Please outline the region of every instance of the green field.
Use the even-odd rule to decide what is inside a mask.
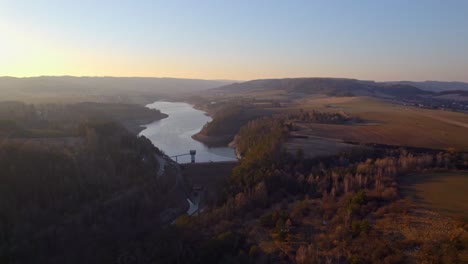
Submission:
[[[408,175],[401,178],[400,183],[402,187],[402,193],[416,203],[423,206],[447,215],[456,217],[461,216],[468,218],[468,171],[464,171],[460,172],[445,172]]]

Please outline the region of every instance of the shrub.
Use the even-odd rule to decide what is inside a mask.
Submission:
[[[258,255],[258,247],[257,245],[253,245],[250,247],[249,254],[250,256],[254,256]]]

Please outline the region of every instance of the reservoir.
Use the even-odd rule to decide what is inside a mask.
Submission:
[[[145,126],[146,128],[139,134],[150,139],[152,143],[167,155],[171,156],[189,153],[189,150],[196,150],[195,162],[204,162],[235,161],[236,159],[234,150],[227,147],[214,147],[210,148],[202,143],[195,140],[190,137],[199,132],[206,123],[212,121],[211,117],[207,116],[205,112],[195,109],[190,104],[179,102],[170,102],[158,101],[147,105],[148,108],[157,109],[168,115],[168,117],[154,122]],[[178,163],[190,163],[190,155],[178,157]]]

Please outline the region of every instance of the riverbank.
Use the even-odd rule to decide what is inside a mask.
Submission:
[[[253,120],[265,114],[263,112],[251,107],[246,106],[241,103],[233,103],[227,102],[217,103],[211,102],[204,105],[197,105],[197,109],[203,109],[208,115],[212,117],[212,121],[203,126],[203,128],[196,134],[192,138],[205,144],[213,146],[226,146],[233,141],[235,136],[241,127],[251,120]]]
[[[190,156],[188,154],[190,150],[196,150],[196,154],[195,158],[196,162],[206,162],[235,161],[237,160],[233,149],[227,147],[228,141],[224,138],[223,144],[216,144],[219,140],[217,137],[216,142],[209,140],[202,139],[196,136],[197,132],[201,131],[204,126],[212,120],[205,112],[194,108],[192,105],[184,102],[177,102],[159,101],[147,106],[152,109],[157,109],[169,116],[157,122],[154,122],[148,125],[139,133],[151,140],[153,144],[163,151],[167,156],[178,156],[178,163],[190,163]]]
[[[218,147],[222,146],[226,147],[227,146],[232,142],[234,135],[219,135],[215,136],[207,135],[207,134],[206,124],[200,131],[193,135],[192,136],[193,139],[206,145],[212,147]],[[215,109],[209,107],[208,108],[206,104],[202,105],[200,104],[197,104],[193,105],[193,108],[205,112],[205,116],[206,115],[212,118],[212,119],[211,123],[214,119],[214,118],[216,111]]]
[[[149,117],[142,117],[132,120],[126,120],[122,122],[123,126],[132,133],[136,135],[140,134],[146,127],[146,125],[147,125],[154,122],[168,117],[168,115],[163,113],[160,113],[152,117],[148,116]]]
[[[230,135],[212,136],[208,136],[203,134],[203,130],[201,130],[201,131],[193,135],[192,136],[193,139],[198,141],[210,147],[224,147],[228,146],[230,142],[232,142],[234,135]]]

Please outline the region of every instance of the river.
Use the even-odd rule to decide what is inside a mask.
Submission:
[[[150,139],[153,144],[169,156],[184,154],[189,152],[189,150],[196,150],[196,162],[204,162],[235,161],[236,159],[234,150],[227,147],[209,147],[200,142],[194,140],[191,136],[199,132],[206,123],[212,120],[205,112],[194,108],[190,104],[179,102],[172,102],[158,101],[147,105],[148,108],[157,109],[168,115],[168,117],[154,122],[145,126],[146,127],[140,134]],[[179,163],[190,163],[190,156],[182,156],[177,158]]]

